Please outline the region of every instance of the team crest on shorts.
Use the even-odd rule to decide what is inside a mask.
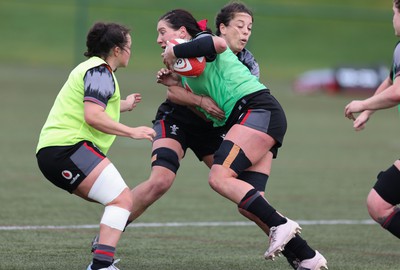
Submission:
[[[62,171],[62,175],[64,178],[68,180],[72,179],[73,176],[71,172],[67,170],[63,170],[65,171]]]

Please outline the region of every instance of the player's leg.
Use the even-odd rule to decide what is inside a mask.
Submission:
[[[174,139],[166,138],[156,140],[153,144],[152,157],[152,164],[151,173],[148,179],[141,183],[131,190],[131,192],[133,199],[133,207],[131,216],[129,218],[129,222],[131,222],[137,218],[152,204],[168,191],[175,179],[177,170],[178,170],[180,161],[183,158],[184,152],[180,143]]]
[[[94,255],[92,263],[88,269],[98,269],[108,267],[114,263],[114,255],[116,246],[131,210],[132,203],[129,189],[119,173],[113,165],[105,156],[105,155],[90,142],[83,141],[75,145],[59,147],[50,147],[42,149],[37,155],[39,167],[45,176],[57,186],[86,200],[103,204],[105,208],[100,227],[100,251]]]
[[[266,133],[241,125],[234,125],[227,134],[224,141],[215,155],[215,160],[210,173],[209,182],[213,189],[223,196],[238,204],[239,208],[246,210],[257,217],[271,229],[270,237],[271,237],[270,247],[268,251],[269,256],[274,257],[276,253],[281,252],[286,243],[301,229],[296,222],[290,220],[280,215],[251,184],[245,182],[237,179],[238,174],[247,169],[251,171],[256,171],[251,167],[258,168],[257,163],[263,164],[263,160],[269,151],[276,143],[274,139]]]
[[[107,158],[96,167],[78,187],[74,193],[86,199],[98,202],[106,206],[100,224],[99,238],[97,248],[94,252],[92,262],[88,269],[103,269],[109,267],[114,264],[114,256],[116,247],[131,211],[132,205],[132,201],[129,189],[119,173],[112,163],[111,164]]]
[[[253,167],[251,171],[250,170],[246,170],[240,173],[237,178],[252,185],[257,191],[259,191],[262,196],[264,196],[266,185],[271,171],[271,167],[273,156],[272,152],[269,151],[263,159],[258,162],[257,167]],[[254,222],[263,230],[265,234],[269,235],[269,227],[257,217],[251,213],[242,208],[238,207],[238,211],[244,216],[250,220]]]
[[[377,181],[367,198],[367,206],[370,216],[383,227],[398,238],[400,238],[400,208],[397,206],[400,202],[400,192],[399,194],[400,186],[400,160],[397,160],[392,166],[385,171],[383,171],[378,174]]]
[[[259,170],[263,171],[263,173],[256,171],[244,171],[238,175],[238,179],[246,182],[252,185],[255,189],[259,191],[261,195],[265,198],[264,192],[266,188],[266,185],[271,171],[271,167],[273,156],[273,152],[269,151],[264,159],[257,164],[258,168],[253,168],[253,170]],[[268,237],[269,235],[270,228],[263,222],[257,217],[251,213],[239,207],[238,206],[238,211],[244,216],[250,220],[256,223],[259,228],[263,230]],[[290,249],[287,245],[286,246],[282,253],[285,257],[290,265],[293,269],[297,269],[299,265],[300,261],[294,253]]]

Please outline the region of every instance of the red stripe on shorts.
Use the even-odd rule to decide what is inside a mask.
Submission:
[[[244,124],[249,116],[251,112],[251,110],[248,110],[246,114],[240,123],[241,125],[245,125]]]
[[[104,159],[104,157],[97,152],[85,142],[84,141],[84,146],[90,151],[101,159]]]
[[[161,127],[162,131],[162,136],[160,137],[165,138],[166,138],[166,136],[165,125],[164,120],[162,120],[160,121],[162,128]]]

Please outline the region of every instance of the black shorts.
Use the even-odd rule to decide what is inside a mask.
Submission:
[[[75,145],[69,146],[54,146],[42,148],[36,155],[39,167],[44,176],[51,182],[58,187],[72,193],[86,177],[106,156],[96,147],[91,142],[85,141],[81,141]]]
[[[239,124],[247,126],[263,132],[269,135],[276,140],[276,144],[269,150],[273,153],[273,157],[276,158],[278,150],[282,145],[287,128],[287,123],[285,114],[283,109],[277,100],[270,94],[269,90],[262,90],[246,96],[236,103],[234,108],[226,123],[226,128],[230,128],[235,124]]]
[[[214,153],[219,147],[226,133],[225,127],[213,127],[213,122],[205,120],[186,107],[175,104],[167,100],[159,106],[155,119],[153,122],[153,127],[157,133],[155,140],[162,138],[170,138],[175,140],[180,143],[180,144],[185,153],[189,147],[201,162],[204,156],[215,154]]]

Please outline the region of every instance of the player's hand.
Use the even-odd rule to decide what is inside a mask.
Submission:
[[[345,117],[349,118],[347,119],[355,120],[354,113],[358,113],[363,111],[365,110],[363,105],[363,101],[357,100],[355,100],[351,102],[346,106],[344,111]]]
[[[132,128],[132,131],[131,138],[136,139],[147,139],[151,141],[155,138],[156,134],[155,130],[149,127],[143,126],[138,126],[140,127]]]
[[[156,78],[156,82],[164,85],[168,87],[171,86],[175,86],[179,85],[181,80],[179,75],[166,68],[161,68],[157,73]]]
[[[225,119],[225,112],[219,108],[216,102],[211,98],[207,96],[202,96],[200,104],[200,107],[206,111],[209,114],[215,118],[219,120],[221,120]]]
[[[353,124],[353,128],[354,126],[355,131],[360,131],[364,129],[366,124],[369,119],[369,114],[365,111],[359,115],[354,121]]]
[[[165,50],[164,51],[161,55],[163,59],[163,63],[165,64],[168,69],[173,70],[173,67],[177,59],[174,53],[173,48],[174,44],[171,43],[167,41],[166,44]]]
[[[121,112],[127,111],[131,111],[136,107],[139,102],[141,102],[142,98],[140,93],[133,93],[135,94],[128,95],[126,99],[125,100],[121,100]]]

